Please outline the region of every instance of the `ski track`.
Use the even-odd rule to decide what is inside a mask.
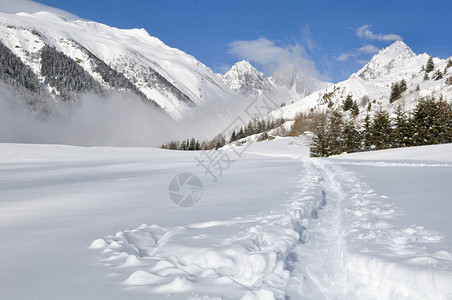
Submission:
[[[284,205],[283,209],[224,221],[215,221],[170,228],[144,224],[135,229],[118,232],[114,235],[93,241],[90,248],[101,250],[100,259],[122,283],[127,288],[143,289],[155,295],[197,299],[225,298],[234,299],[444,299],[452,297],[452,254],[446,249],[434,252],[428,247],[443,240],[443,235],[415,225],[400,229],[392,222],[401,212],[384,196],[380,196],[354,173],[346,170],[330,160],[303,158],[296,191]]]
[[[292,278],[288,285],[288,294],[294,298],[315,299],[450,299],[452,295],[452,268],[451,253],[446,249],[438,251],[432,249],[431,245],[440,242],[445,236],[416,225],[400,228],[392,222],[402,213],[389,202],[386,196],[380,196],[354,173],[350,172],[327,160],[314,160],[325,183],[327,205],[318,218],[309,220],[309,242],[294,248],[298,261]]]

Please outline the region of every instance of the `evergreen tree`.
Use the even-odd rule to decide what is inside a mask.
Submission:
[[[343,121],[341,112],[337,111],[333,111],[329,119],[328,130],[328,137],[329,143],[328,147],[329,155],[336,155],[342,153],[343,151],[341,136],[341,135],[343,128]]]
[[[377,150],[390,148],[392,143],[392,134],[391,121],[388,112],[384,110],[380,107],[376,113],[373,120],[371,129],[372,135],[371,141],[374,146],[375,144],[375,149]]]
[[[218,134],[212,141],[214,145],[216,151],[217,150],[222,147],[226,144],[226,141],[223,135],[222,134]]]
[[[187,145],[185,139],[183,142],[182,140],[181,146],[180,144],[179,150],[186,151],[187,149]]]
[[[352,109],[353,107],[354,102],[352,96],[353,95],[349,95],[345,98],[347,99],[343,101],[342,107],[344,111],[347,111]]]
[[[402,79],[400,82],[399,86],[400,90],[402,93],[407,90],[407,84],[405,80],[406,79]]]
[[[317,120],[315,130],[314,132],[315,136],[311,144],[310,149],[310,155],[314,157],[325,157],[329,155],[328,146],[329,148],[327,121],[327,115],[322,113]]]
[[[394,127],[393,132],[393,143],[394,147],[405,147],[410,145],[409,140],[411,137],[409,136],[411,124],[410,125],[409,120],[406,113],[402,110],[401,106],[399,105],[396,109],[395,113],[395,117],[393,120]]]
[[[353,117],[357,117],[359,114],[359,108],[356,102],[357,101],[354,101],[351,114]]]
[[[435,67],[432,56],[430,56],[426,64],[425,69],[426,73],[429,73],[434,70]]]
[[[168,148],[171,150],[177,150],[179,148],[177,143],[173,141],[171,141]]]
[[[399,84],[397,83],[393,83],[391,87],[390,102],[391,103],[398,99],[400,97],[400,93]]]
[[[230,142],[236,141],[237,140],[237,136],[235,130],[233,130],[231,135]]]
[[[194,151],[196,147],[196,140],[193,138],[192,138],[189,143],[188,150],[190,151]]]
[[[433,74],[432,78],[435,80],[438,80],[443,78],[443,75],[441,71],[439,70],[438,70]]]
[[[342,145],[343,149],[342,150],[348,153],[355,152],[359,150],[361,143],[360,136],[358,131],[356,128],[354,121],[350,120],[346,122],[345,123],[342,132]]]
[[[371,149],[372,141],[372,121],[369,113],[367,112],[363,122],[363,128],[362,133],[361,133],[364,146],[364,150],[368,151],[369,150]]]
[[[413,113],[413,122],[416,132],[414,143],[417,145],[424,145],[446,143],[450,141],[449,133],[450,135],[451,110],[451,106],[443,100],[436,101],[434,98],[423,98],[416,106]]]
[[[245,137],[245,134],[243,128],[241,127],[238,133],[237,138],[237,139],[241,139]]]
[[[398,83],[393,83],[391,87],[390,102],[391,103],[401,98],[402,93],[407,90],[407,85],[405,80],[403,79]]]

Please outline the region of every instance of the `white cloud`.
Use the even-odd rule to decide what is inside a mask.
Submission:
[[[363,46],[356,50],[359,52],[369,54],[373,54],[377,53],[380,49],[373,45],[367,45]]]
[[[274,42],[264,38],[260,38],[255,40],[240,40],[229,43],[229,48],[228,53],[233,55],[240,59],[247,59],[260,65],[265,73],[270,74],[277,70],[281,65],[290,63],[298,65],[302,68],[304,72],[313,76],[317,77],[318,73],[314,62],[308,58],[307,54],[304,47],[301,44],[297,43],[289,45],[277,46]]]
[[[0,12],[8,13],[13,14],[21,12],[30,13],[34,13],[42,11],[47,11],[52,12],[56,14],[65,16],[68,20],[77,20],[81,18],[73,14],[66,11],[29,0],[0,0]]]
[[[300,33],[302,40],[306,46],[310,51],[314,51],[317,47],[317,43],[315,41],[312,37],[312,33],[309,25],[307,25],[300,28]]]
[[[380,50],[376,46],[369,44],[354,50],[340,54],[336,59],[338,61],[345,61],[351,58],[355,58],[360,56],[363,55],[372,55],[378,52]]]
[[[384,34],[376,33],[372,32],[369,28],[372,26],[367,24],[362,26],[357,29],[356,28],[356,33],[359,38],[372,40],[385,41],[391,41],[402,40],[404,39],[400,36],[396,34],[390,33],[392,34]]]
[[[345,61],[349,59],[349,58],[354,56],[356,55],[350,52],[346,52],[348,53],[343,53],[339,55],[336,59],[338,61]]]

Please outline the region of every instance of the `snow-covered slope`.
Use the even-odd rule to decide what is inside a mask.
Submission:
[[[79,65],[104,87],[111,87],[111,83],[107,79],[105,72],[123,75],[133,86],[149,100],[156,103],[174,118],[181,119],[193,106],[197,106],[219,97],[227,98],[234,94],[210,69],[191,56],[179,50],[167,46],[157,38],[151,36],[143,29],[122,30],[95,22],[79,20],[69,21],[64,17],[48,12],[40,12],[32,14],[23,13],[13,14],[0,13],[0,41],[33,70],[46,90],[55,94],[59,94],[58,89],[44,84],[46,78],[42,73],[42,65],[41,50],[47,45],[63,53]]]
[[[266,75],[259,71],[247,61],[243,60],[232,66],[230,70],[221,76],[224,83],[231,89],[246,97],[255,98],[265,103],[270,101],[279,107],[280,105],[296,101],[313,92],[331,85],[330,83],[320,81],[313,77],[306,75],[297,65],[284,65],[270,77],[264,76]]]
[[[252,144],[239,158],[233,149],[223,151],[235,160],[215,183],[194,160],[203,157],[199,152],[183,152],[144,148],[90,148],[50,145],[0,144],[0,234],[5,242],[0,249],[0,298],[9,299],[187,299],[450,299],[452,295],[452,245],[451,206],[452,144],[396,149],[338,156],[326,159],[310,158],[303,139],[284,138]],[[194,206],[187,208],[175,206],[168,196],[168,184],[174,176],[185,170],[199,176],[204,186],[201,200]]]
[[[255,97],[263,93],[269,94],[274,93],[274,89],[268,78],[261,72],[259,71],[247,61],[243,60],[243,61],[238,62],[231,67],[231,69],[222,76],[223,82],[233,90],[238,92],[244,96]]]
[[[452,75],[452,68],[448,68],[442,79],[436,80],[432,78],[434,73],[438,71],[444,72],[448,63],[447,59],[434,58],[435,69],[428,74],[429,79],[424,81],[424,72],[422,68],[430,57],[426,53],[417,55],[402,41],[397,41],[379,52],[359,71],[351,75],[349,79],[313,93],[293,104],[282,108],[283,115],[292,119],[296,113],[316,109],[322,110],[329,106],[333,108],[339,108],[348,95],[351,95],[360,107],[360,111],[364,112],[367,104],[370,100],[375,108],[380,105],[391,111],[400,104],[406,109],[411,108],[420,97],[433,96],[438,97],[442,96],[447,100],[452,100],[452,85],[446,84],[446,79]],[[402,98],[390,104],[391,84],[405,80],[407,84],[407,90],[402,94]]]

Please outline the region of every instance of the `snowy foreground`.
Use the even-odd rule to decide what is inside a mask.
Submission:
[[[155,299],[171,297],[182,299],[241,299],[448,299],[452,297],[452,144],[344,155],[328,159],[310,159],[304,140],[284,139],[253,144],[241,158],[230,155],[235,160],[215,183],[196,164],[197,152],[179,152],[142,148],[88,148],[48,145],[0,144],[0,234],[3,241],[0,247],[0,299]],[[176,206],[168,197],[168,183],[180,172],[190,172],[199,176],[204,186],[202,198],[195,206],[184,208]]]

